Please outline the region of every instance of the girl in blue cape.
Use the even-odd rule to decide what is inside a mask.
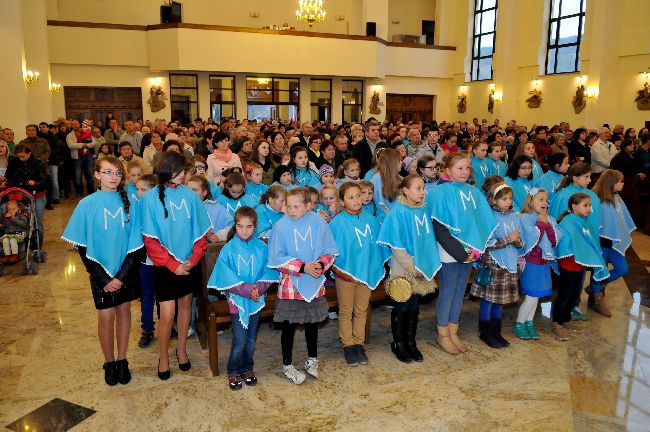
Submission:
[[[552,305],[552,330],[555,338],[561,341],[569,340],[569,333],[577,333],[583,331],[571,324],[572,310],[579,301],[586,267],[593,269],[593,279],[597,281],[606,280],[609,276],[609,271],[601,253],[597,231],[593,230],[587,220],[592,204],[590,196],[584,193],[578,192],[570,197],[568,205],[569,209],[561,215],[559,225],[563,233],[557,247],[559,270],[559,283],[558,294]]]
[[[502,143],[495,141],[488,144],[488,152],[487,157],[488,161],[488,165],[490,169],[489,175],[497,175],[502,177],[506,176],[507,169],[507,165],[502,159],[504,151],[503,149],[504,147]]]
[[[604,286],[613,282],[627,274],[629,268],[624,254],[631,244],[631,238],[630,233],[636,229],[635,225],[624,202],[619,195],[624,186],[624,175],[618,170],[606,169],[601,175],[592,189],[595,194],[599,197],[602,223],[599,233],[602,255],[606,263],[611,263],[613,267],[608,278],[600,283],[592,278],[590,286],[587,290],[589,297],[589,307],[598,313],[607,317],[611,317],[611,313],[604,302]]]
[[[518,146],[513,157],[513,161],[518,157],[522,155],[526,156],[531,159],[532,169],[532,180],[535,182],[541,178],[544,172],[541,166],[538,162],[538,158],[536,152],[534,144],[531,141],[526,143]]]
[[[204,255],[207,244],[206,235],[211,228],[210,220],[203,204],[197,194],[183,184],[185,173],[186,160],[184,156],[173,151],[163,153],[157,163],[158,185],[142,197],[141,201],[144,239],[146,250],[154,265],[154,277],[156,296],[160,306],[160,318],[158,324],[158,335],[160,352],[158,375],[161,380],[167,380],[171,375],[170,371],[168,351],[176,304],[178,304],[177,321],[178,331],[177,358],[181,371],[187,371],[192,367],[186,352],[186,346],[190,321],[192,294],[200,289],[202,279],[200,262]]]
[[[255,210],[249,207],[241,207],[235,213],[234,224],[228,235],[228,241],[221,250],[209,280],[207,286],[226,293],[231,317],[233,336],[230,354],[227,367],[229,389],[238,390],[242,388],[242,378],[246,385],[253,386],[257,383],[254,367],[253,357],[259,324],[260,312],[265,307],[265,294],[271,284],[279,280],[278,271],[268,268],[268,245],[254,236],[257,217]]]
[[[245,165],[244,170],[246,174],[246,195],[250,196],[254,200],[255,204],[259,203],[262,196],[268,189],[270,187],[263,183],[264,173],[264,169],[259,165],[253,162],[247,162]]]
[[[522,207],[528,193],[534,186],[532,178],[532,160],[527,156],[522,155],[515,157],[509,167],[504,180],[513,190],[513,207],[515,211],[519,211]]]
[[[127,180],[125,185],[125,189],[130,200],[135,201],[139,201],[138,191],[136,185],[139,178],[144,174],[141,164],[138,160],[131,160],[126,166]]]
[[[355,366],[359,364],[367,364],[368,360],[364,347],[366,319],[372,290],[376,289],[384,277],[384,264],[388,258],[388,250],[378,245],[376,241],[380,231],[381,225],[376,217],[362,211],[361,189],[357,183],[348,182],[341,185],[339,195],[343,209],[329,224],[339,252],[334,265],[335,279],[339,309],[338,319],[339,325],[339,335],[343,348],[344,357],[348,366]]]
[[[539,298],[552,295],[551,264],[556,259],[555,248],[560,237],[560,231],[554,218],[548,214],[548,194],[545,190],[534,188],[529,193],[521,211],[522,236],[524,243],[522,252],[524,256],[523,268],[520,277],[520,284],[521,292],[525,297],[520,306],[512,332],[519,338],[525,340],[531,339],[536,340],[540,338],[534,323],[534,318],[537,308]]]
[[[273,177],[274,182],[271,184],[281,186],[287,191],[299,187],[294,184],[290,168],[284,165],[280,165],[274,170]]]
[[[381,152],[377,161],[378,172],[374,174],[370,180],[374,187],[374,201],[387,213],[397,201],[399,193],[399,186],[402,179],[399,173],[402,167],[401,155],[398,150],[388,148]]]
[[[286,201],[286,190],[280,186],[276,185],[272,185],[262,196],[260,199],[260,203],[255,209],[258,216],[258,220],[255,233],[256,237],[263,239],[268,240],[271,230],[277,221],[279,221],[284,215],[283,209],[284,209]]]
[[[308,151],[306,148],[299,145],[294,145],[290,151],[291,159],[289,166],[295,184],[299,187],[311,186],[316,188],[321,183],[316,172],[311,170],[309,163],[309,156]]]
[[[423,180],[425,185],[425,190],[428,194],[432,192],[434,188],[438,185],[438,180],[437,176],[438,172],[437,162],[434,156],[429,154],[425,154],[418,159],[416,167],[416,171],[420,176]]]
[[[442,264],[439,279],[440,288],[437,303],[437,343],[446,353],[455,354],[468,350],[457,335],[460,315],[467,282],[473,262],[479,259],[486,247],[489,238],[498,225],[493,213],[484,195],[475,187],[467,184],[470,173],[470,160],[465,152],[445,155],[443,163],[443,181],[427,201],[433,221],[438,250]],[[437,246],[432,245],[432,251]]]
[[[331,187],[337,189],[339,188],[336,184],[336,178],[334,173],[334,169],[330,164],[325,163],[320,166],[318,174],[319,179],[320,183],[316,188],[319,192],[325,187]]]
[[[398,360],[406,363],[423,361],[423,357],[416,344],[416,335],[419,316],[419,300],[421,296],[436,290],[433,278],[441,267],[441,263],[435,248],[432,248],[436,240],[429,212],[425,204],[426,193],[423,180],[415,173],[404,178],[400,185],[400,194],[394,207],[387,215],[376,243],[391,249],[391,268],[387,284],[398,278],[406,278],[413,285],[413,295],[405,302],[395,302],[391,314],[391,326],[393,338],[391,349]]]
[[[226,241],[229,232],[233,224],[233,217],[227,209],[222,205],[215,201],[210,189],[208,180],[203,176],[193,175],[187,183],[187,187],[194,191],[200,198],[204,205],[211,223],[211,228],[206,237],[209,243],[213,243]]]
[[[549,196],[548,200],[550,205],[552,203],[555,194],[559,188],[569,168],[569,157],[562,152],[558,152],[547,156],[545,161],[549,168],[548,171],[535,181],[535,187],[546,190]]]
[[[471,164],[473,172],[473,183],[477,188],[481,189],[486,177],[492,174],[490,170],[490,162],[487,157],[488,145],[484,142],[480,142],[472,147],[472,151],[473,155],[471,159]]]
[[[325,219],[328,223],[340,212],[340,202],[338,192],[334,186],[326,185],[320,190],[319,197],[319,201],[314,210]]]
[[[493,232],[487,244],[486,253],[482,256],[480,264],[489,268],[491,272],[491,280],[486,284],[480,284],[477,279],[473,282],[470,293],[475,296],[481,298],[479,317],[479,338],[490,347],[496,349],[508,347],[510,343],[501,335],[503,305],[518,302],[518,286],[519,276],[518,261],[520,253],[519,249],[524,245],[521,236],[522,229],[519,214],[512,212],[513,191],[506,183],[492,185],[487,194],[488,200],[498,223],[497,229]]]
[[[233,216],[237,209],[243,206],[255,207],[258,202],[254,197],[246,192],[246,182],[244,177],[241,173],[233,172],[228,175],[224,182],[222,194],[217,198],[217,202],[226,208],[229,213]]]
[[[281,274],[275,306],[274,321],[281,323],[282,333],[281,338],[284,376],[296,384],[301,384],[306,378],[306,374],[296,369],[292,363],[293,340],[297,324],[304,324],[308,358],[304,365],[305,372],[315,378],[319,377],[317,354],[318,324],[328,316],[328,306],[325,297],[325,272],[330,269],[338,252],[331,230],[323,218],[310,210],[310,198],[306,188],[298,188],[287,192],[286,215],[273,226],[269,242],[269,267],[278,270]]]
[[[90,277],[91,290],[98,315],[98,331],[101,347],[105,360],[103,367],[105,381],[108,385],[127,384],[131,377],[126,357],[131,323],[130,302],[140,297],[138,268],[142,258],[143,244],[139,215],[137,209],[137,201],[129,200],[122,184],[124,173],[122,164],[113,156],[107,156],[95,162],[94,177],[99,183],[99,189],[94,193],[81,200],[75,209],[62,235],[62,239],[71,243],[76,247]],[[117,334],[118,355],[116,361],[114,351],[114,333]]]
[[[374,185],[370,181],[366,180],[362,180],[358,182],[358,183],[362,190],[362,211],[363,211],[368,213],[377,218],[382,225],[386,215],[386,211],[379,206],[374,200]]]

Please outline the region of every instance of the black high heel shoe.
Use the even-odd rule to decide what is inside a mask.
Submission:
[[[128,359],[118,360],[115,363],[117,369],[118,383],[125,385],[129,383],[131,379],[131,375],[130,371],[128,367],[128,362]]]
[[[105,372],[105,381],[107,385],[111,386],[115,386],[118,382],[118,372],[116,362],[112,361],[113,362],[108,362],[104,363],[103,368]]]
[[[160,360],[159,358],[158,368],[157,373],[158,371],[158,376],[160,380],[167,380],[170,378],[171,374],[171,372],[169,368],[168,370],[161,372],[159,369],[160,364]]]
[[[186,363],[180,363],[180,361],[178,356],[178,352],[176,349],[176,356],[179,363],[179,369],[182,371],[189,371],[191,368],[191,363],[188,356],[188,359]]]

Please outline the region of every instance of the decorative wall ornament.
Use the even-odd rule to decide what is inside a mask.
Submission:
[[[457,109],[458,113],[465,113],[467,108],[467,95],[465,94],[461,94],[463,95],[458,96],[459,101],[457,105]]]
[[[586,106],[585,89],[584,84],[577,87],[575,95],[572,99],[572,106],[573,104],[575,114],[579,114]]]
[[[377,91],[375,91],[371,99],[371,101],[369,107],[369,113],[372,114],[376,115],[381,113],[381,109],[378,107],[379,103],[379,95]]]
[[[494,96],[495,92],[495,88],[493,87],[492,86],[489,93],[488,106],[488,110],[490,113],[494,113],[493,112],[495,101]]]
[[[527,105],[530,108],[539,108],[541,104],[543,99],[542,96],[542,91],[536,88],[531,91],[529,91],[530,97],[526,99]]]
[[[645,82],[643,88],[637,91],[637,95],[634,101],[636,102],[638,110],[650,110],[650,89],[648,83],[649,82]]]
[[[147,102],[150,106],[152,112],[154,113],[159,111],[165,108],[167,104],[163,101],[166,100],[165,94],[161,86],[153,85],[150,89],[150,96]]]

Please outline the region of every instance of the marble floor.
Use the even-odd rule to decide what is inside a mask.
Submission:
[[[434,346],[434,305],[423,305],[418,340],[426,360],[420,364],[400,364],[393,358],[388,346],[390,338],[389,312],[379,307],[373,311],[372,338],[367,348],[370,364],[353,368],[346,367],[338,342],[336,321],[321,328],[319,347],[322,377],[297,387],[281,377],[280,334],[267,324],[261,325],[256,354],[256,369],[260,382],[256,387],[233,392],[228,389],[225,376],[211,377],[206,354],[194,337],[187,348],[194,368],[183,374],[172,360],[172,378],[165,383],[156,378],[157,342],[146,349],[139,349],[139,302],[132,303],[133,321],[129,358],[134,378],[129,385],[109,387],[103,383],[102,359],[96,334],[96,317],[85,271],[75,250],[58,239],[75,204],[70,199],[53,211],[46,212],[46,249],[50,256],[37,275],[21,276],[19,265],[7,266],[0,282],[0,389],[0,426],[18,430],[133,431],[362,431],[372,430],[503,431],[650,431],[650,276],[650,237],[634,233],[630,276],[609,286],[606,299],[614,314],[610,319],[593,314],[582,326],[586,331],[564,344],[550,337],[550,303],[542,303],[537,319],[543,338],[533,343],[508,336],[512,347],[494,351],[480,342],[476,334],[478,303],[466,300],[460,329],[471,350],[466,355],[448,356]],[[219,340],[221,369],[225,370],[231,332],[225,331]],[[298,363],[307,356],[301,332],[295,338],[294,361]],[[28,423],[44,412],[59,420],[48,423]],[[504,319],[510,326],[517,308],[508,308]]]

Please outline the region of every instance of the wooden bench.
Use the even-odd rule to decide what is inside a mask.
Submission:
[[[225,298],[215,302],[209,301],[207,283],[216,262],[219,252],[225,243],[215,243],[208,245],[202,264],[203,281],[201,291],[198,296],[197,307],[197,329],[200,345],[203,350],[208,349],[210,368],[213,376],[219,376],[218,358],[219,360],[217,325],[231,322],[229,307]],[[261,318],[273,317],[275,306],[276,292],[267,294],[264,308],[261,312]],[[326,299],[329,307],[333,308],[339,306],[335,285],[326,285]],[[385,299],[386,293],[382,285],[372,291],[370,302],[375,303]],[[366,333],[365,338],[367,344],[370,339],[371,309],[369,306],[366,323]]]

